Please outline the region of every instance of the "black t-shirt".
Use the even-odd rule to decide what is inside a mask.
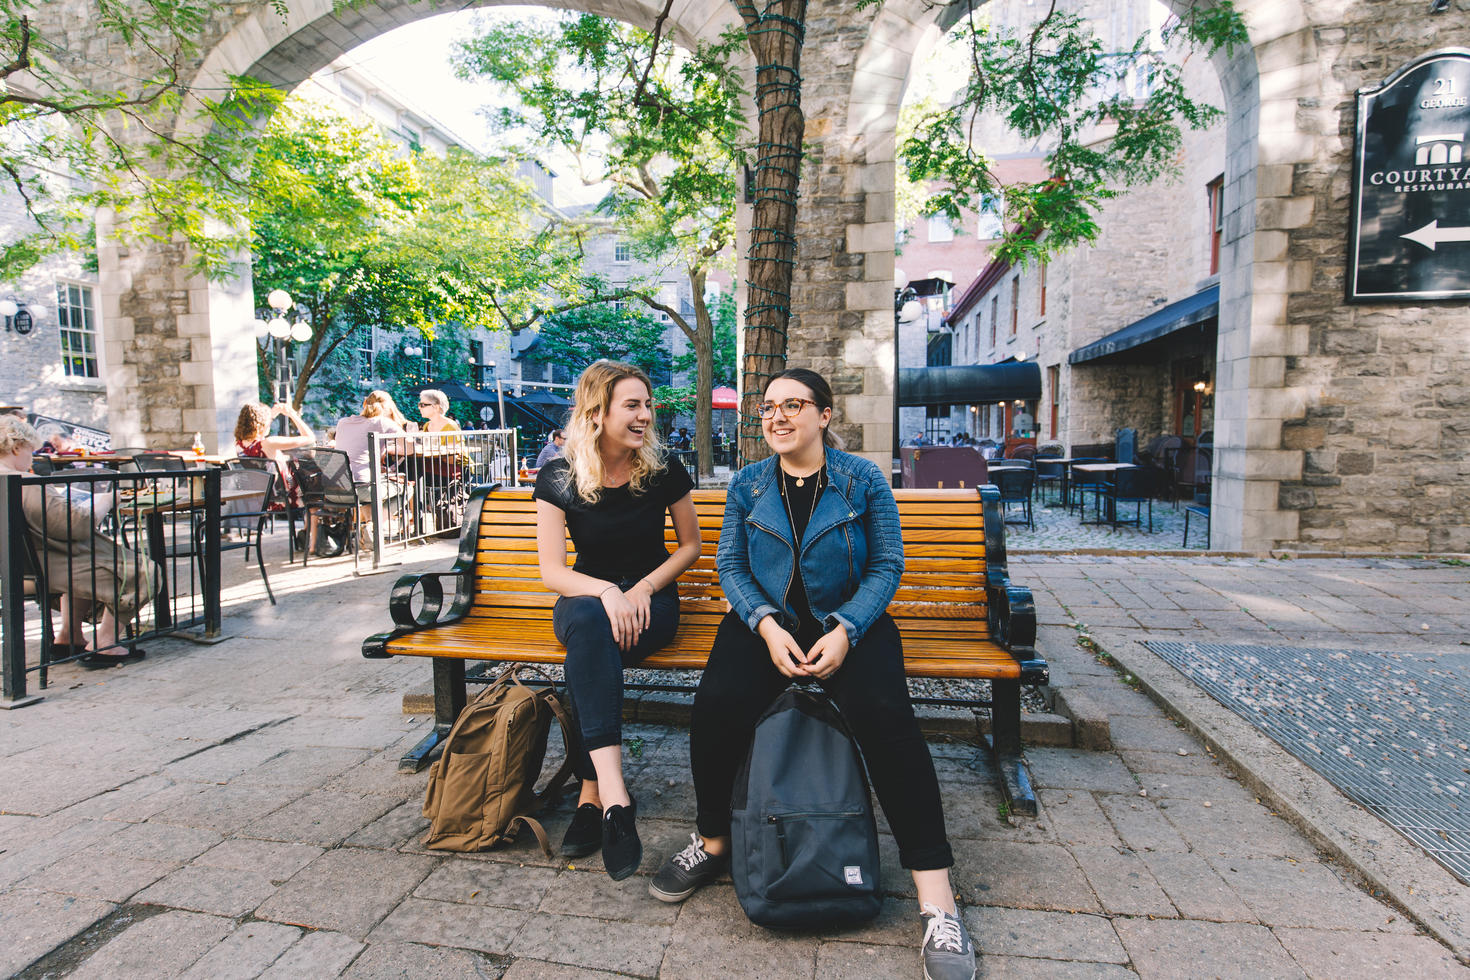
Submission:
[[[801,487],[796,485],[796,478],[779,469],[782,480],[780,488],[798,547],[798,553],[818,496],[827,483],[825,466],[816,474],[803,479]],[[825,629],[811,611],[803,577],[798,560],[786,596],[786,603],[796,614],[798,623],[793,635],[803,650],[809,650],[814,643],[824,635]]]
[[[534,498],[548,501],[564,511],[576,554],[575,571],[617,583],[641,578],[654,570],[669,557],[664,534],[666,508],[693,490],[693,481],[677,458],[669,456],[664,470],[653,474],[641,494],[633,494],[628,487],[604,488],[596,504],[588,505],[576,492],[568,461],[561,457],[545,464],[538,473]]]

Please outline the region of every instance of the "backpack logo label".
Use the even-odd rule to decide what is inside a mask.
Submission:
[[[850,885],[861,886],[863,883],[862,874],[860,866],[844,866],[845,882]]]

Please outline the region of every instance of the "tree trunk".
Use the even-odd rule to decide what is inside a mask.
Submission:
[[[713,476],[712,436],[713,340],[713,324],[704,296],[707,273],[702,269],[690,268],[689,278],[695,315],[695,332],[692,342],[696,357],[695,438],[699,474],[703,476]]]
[[[800,106],[800,63],[807,7],[806,0],[776,0],[760,14],[750,2],[737,3],[757,65],[755,97],[759,112],[758,143],[754,176],[754,205],[748,261],[745,350],[742,366],[742,403],[739,444],[742,461],[762,458],[769,453],[761,435],[756,407],[768,378],[785,368],[791,291],[796,255],[795,225],[805,117]]]

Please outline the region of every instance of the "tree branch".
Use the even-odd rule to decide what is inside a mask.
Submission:
[[[0,79],[7,78],[13,74],[28,70],[32,67],[29,51],[32,35],[28,16],[23,15],[19,18],[20,34],[20,41],[15,59],[0,69]]]
[[[696,333],[679,312],[645,293],[640,291],[630,291],[630,295],[640,300],[651,308],[667,315],[681,330],[691,342],[696,341]]]

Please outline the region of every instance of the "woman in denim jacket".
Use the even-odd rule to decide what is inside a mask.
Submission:
[[[901,863],[913,873],[924,929],[923,962],[926,978],[967,980],[974,975],[974,951],[957,912],[947,869],[953,865],[934,767],[911,707],[905,678],[900,634],[886,610],[894,596],[905,564],[896,502],[880,469],[870,461],[841,451],[831,431],[832,391],[820,374],[791,368],[770,379],[761,406],[763,434],[776,455],[740,470],[729,486],[717,560],[720,582],[733,610],[722,620],[696,695],[691,721],[690,750],[698,807],[697,830],[688,846],[668,859],[649,885],[652,894],[663,901],[679,902],[725,871],[729,863],[732,785],[760,715],[793,679],[817,678],[841,709],[862,749],[872,783],[897,842]]]

